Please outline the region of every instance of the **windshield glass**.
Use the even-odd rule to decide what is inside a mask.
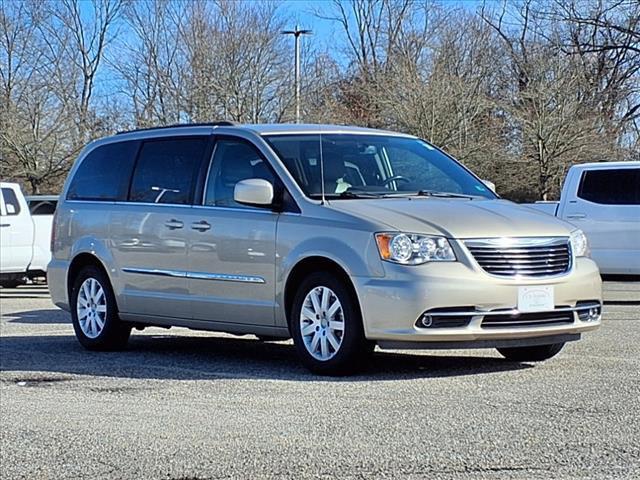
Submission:
[[[265,136],[305,194],[313,198],[321,198],[323,183],[325,196],[332,198],[356,198],[360,196],[387,196],[445,194],[495,199],[496,195],[458,163],[426,142],[414,138],[379,135],[345,134],[286,134]],[[321,172],[321,158],[324,165],[324,176]]]

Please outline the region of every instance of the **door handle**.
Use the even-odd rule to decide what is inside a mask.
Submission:
[[[171,219],[171,220],[166,221],[164,225],[168,228],[172,230],[175,229],[180,229],[184,226],[183,222],[175,219]]]
[[[584,214],[570,214],[572,215],[567,215],[566,219],[582,219],[586,218],[586,215]]]
[[[0,227],[10,227],[10,224],[6,223],[2,224],[0,224]]]
[[[209,230],[212,226],[207,222],[203,220],[203,221],[193,223],[191,226],[192,229],[197,230],[203,232]]]

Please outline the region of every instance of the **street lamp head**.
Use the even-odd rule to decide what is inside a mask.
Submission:
[[[293,30],[285,30],[281,31],[281,34],[289,35],[293,35],[297,37],[301,35],[309,35],[313,33],[312,30],[306,29],[298,29],[297,27]]]

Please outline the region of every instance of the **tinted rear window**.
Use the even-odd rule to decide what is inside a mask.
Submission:
[[[187,204],[191,203],[196,178],[208,144],[208,137],[200,137],[198,138],[172,138],[150,141],[143,143],[133,176],[129,200],[136,202],[179,204]]]
[[[75,174],[71,182],[67,196],[71,200],[86,200],[113,201],[126,199],[127,191],[135,155],[140,142],[130,141],[103,145],[91,151],[84,159]]]
[[[599,170],[587,171],[583,173],[578,193],[578,197],[595,203],[613,205],[636,205],[640,204],[640,169],[609,169],[605,170]]]

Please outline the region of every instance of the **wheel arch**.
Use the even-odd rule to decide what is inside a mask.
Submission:
[[[113,291],[113,283],[107,269],[101,260],[94,254],[87,252],[81,252],[76,255],[71,262],[68,269],[67,280],[67,290],[69,302],[71,302],[71,291],[76,277],[83,268],[87,266],[94,266],[102,271],[110,282],[110,286]]]
[[[294,265],[286,279],[284,290],[284,305],[286,319],[289,319],[295,296],[297,287],[306,276],[313,272],[320,271],[325,271],[335,275],[343,281],[355,299],[355,303],[361,316],[362,316],[362,310],[360,304],[360,300],[351,277],[345,268],[334,260],[323,256],[316,255],[304,258]],[[290,322],[287,322],[288,327]]]

